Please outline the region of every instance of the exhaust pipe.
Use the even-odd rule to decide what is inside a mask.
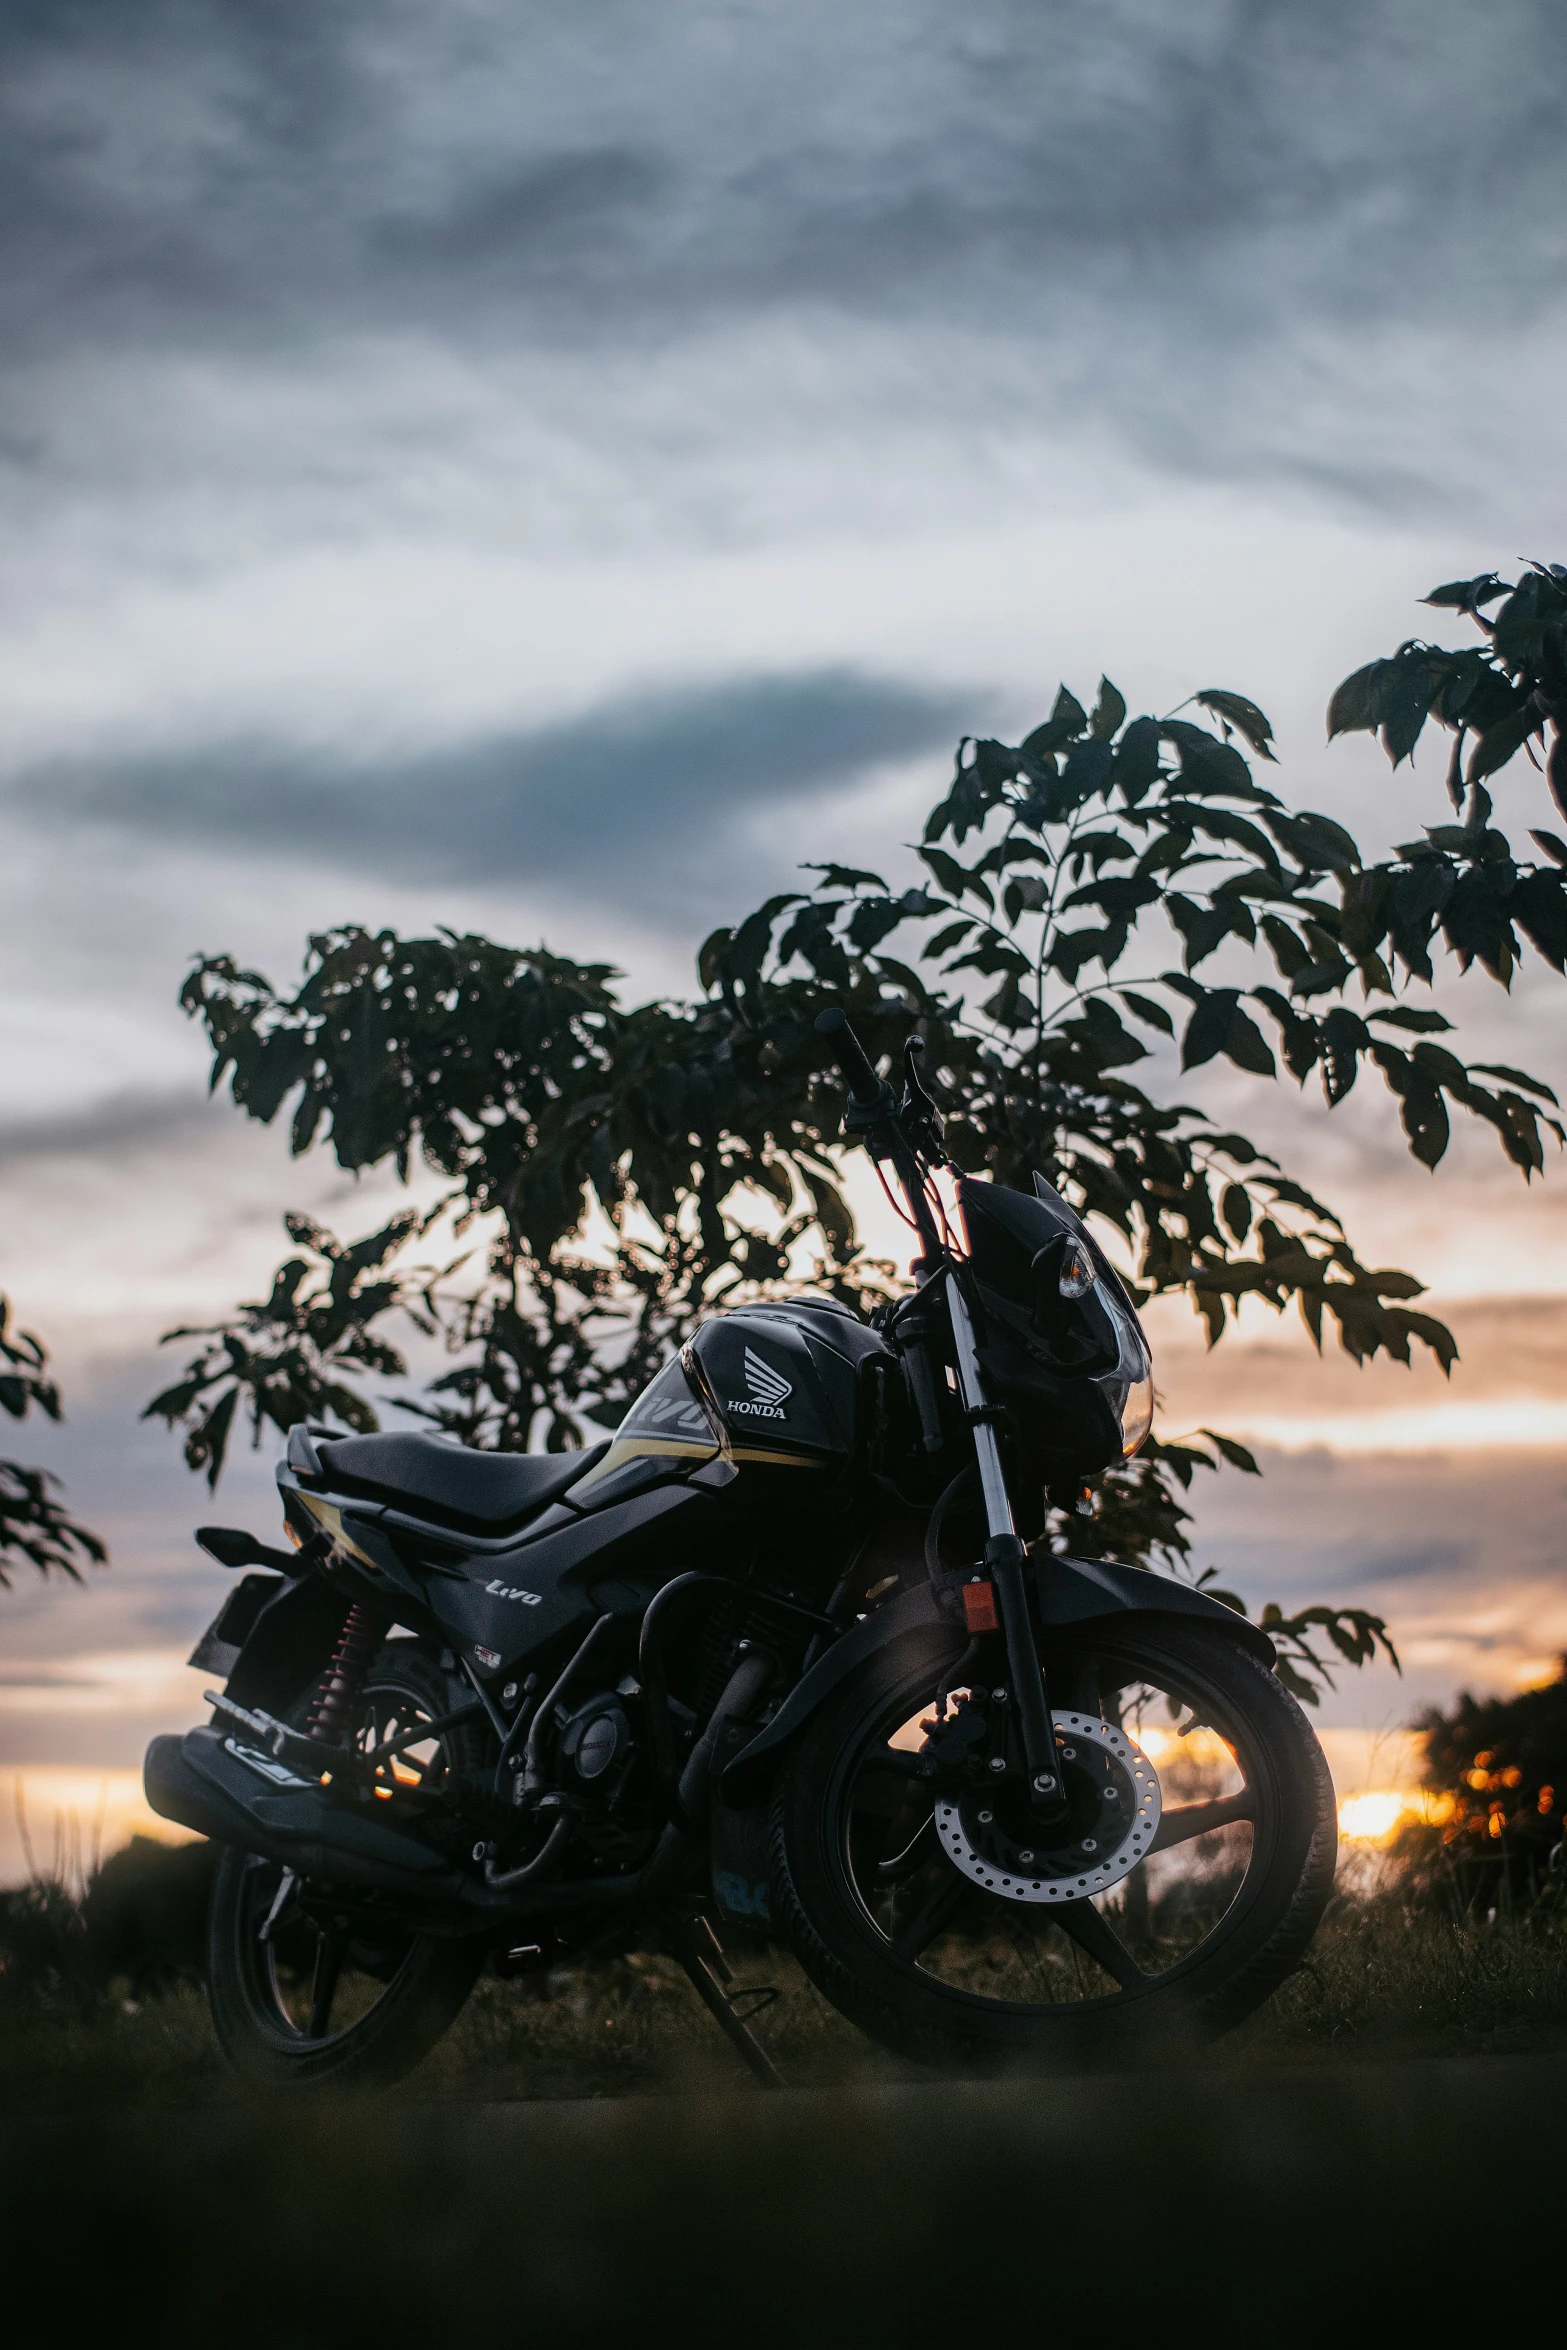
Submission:
[[[665,1890],[686,1841],[669,1829],[644,1870],[618,1879],[557,1882],[547,1879],[493,1887],[455,1871],[440,1854],[373,1815],[370,1804],[349,1808],[324,1787],[306,1781],[273,1755],[213,1726],[159,1737],[150,1744],[143,1767],[147,1802],[159,1815],[220,1843],[261,1855],[302,1875],[406,1898],[437,1913],[467,1912],[466,1932],[487,1920],[621,1907],[646,1894]]]
[[[179,1736],[167,1735],[153,1740],[144,1762],[144,1790],[155,1812],[214,1840],[259,1853],[303,1875],[321,1876],[349,1885],[418,1895],[426,1899],[471,1902],[473,1889],[439,1854],[381,1821],[349,1809],[262,1750],[208,1727]]]

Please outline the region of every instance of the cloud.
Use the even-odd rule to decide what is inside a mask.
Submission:
[[[0,1173],[40,1160],[66,1158],[76,1161],[119,1163],[128,1152],[171,1148],[215,1127],[221,1117],[205,1097],[192,1095],[188,1090],[126,1090],[107,1095],[86,1105],[28,1118],[0,1121]]]
[[[826,348],[880,321],[940,380],[951,422],[1072,411],[1176,469],[1283,474],[1328,498],[1409,504],[1420,482],[1449,489],[1410,409],[1465,431],[1448,369],[1407,342],[1425,332],[1458,347],[1550,317],[1567,287],[1560,222],[1567,197],[1567,21],[1550,0],[1503,0],[1485,12],[1429,0],[1251,0],[1109,0],[1089,11],[1071,1],[762,6],[751,0],[673,12],[626,0],[585,13],[467,1],[322,11],[300,0],[239,12],[209,0],[158,0],[129,13],[59,3],[14,13],[0,47],[0,183],[8,224],[0,314],[14,373],[5,436],[19,485],[57,466],[60,383],[17,362],[159,353],[272,372],[358,341],[423,336],[472,354],[662,355],[683,341],[788,318]],[[1368,419],[1393,407],[1403,431],[1367,442]]]
[[[595,896],[642,905],[654,889],[661,908],[710,903],[716,875],[732,890],[750,862],[763,875],[774,859],[747,849],[747,820],[846,792],[876,767],[951,745],[976,700],[842,669],[734,678],[710,686],[617,698],[567,722],[374,761],[271,742],[223,742],[156,756],[52,763],[22,775],[12,787],[11,806],[47,827],[106,824],[142,841],[332,861],[359,872],[435,882],[590,884]]]
[[[747,0],[675,13],[624,0],[566,22],[544,6],[312,7],[298,0],[238,13],[211,0],[157,0],[128,16],[55,4],[14,14],[6,44],[10,311],[35,336],[171,321],[298,319],[311,300],[450,317],[456,288],[507,289],[528,302],[525,332],[666,331],[671,314],[805,301],[881,306],[990,296],[1006,276],[1039,302],[1075,272],[1158,288],[1164,269],[1223,249],[1269,250],[1293,264],[1271,303],[1300,291],[1325,311],[1441,297],[1456,274],[1490,307],[1560,281],[1561,257],[1545,192],[1561,186],[1560,108],[1567,79],[1567,28],[1548,0],[1506,0],[1484,13],[1423,0],[1332,1],[1305,13],[1289,0],[1200,0],[1177,14],[1151,0],[1082,7],[981,0],[957,17],[938,0],[771,9]],[[1254,333],[1256,282],[1230,289],[1228,332]],[[1486,230],[1515,232],[1503,285],[1483,262]],[[1412,288],[1407,265],[1436,246],[1446,261]]]

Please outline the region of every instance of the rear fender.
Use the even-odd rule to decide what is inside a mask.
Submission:
[[[250,1708],[282,1709],[317,1681],[331,1659],[350,1604],[348,1597],[319,1574],[308,1574],[288,1582],[263,1606],[241,1648],[228,1679],[226,1692],[235,1702]]]
[[[720,1784],[723,1803],[737,1808],[759,1802],[782,1757],[822,1703],[870,1656],[913,1634],[939,1635],[954,1654],[961,1652],[965,1638],[927,1582],[888,1603],[847,1631],[795,1686],[776,1715],[724,1769]],[[1163,1619],[1202,1620],[1213,1625],[1272,1669],[1277,1655],[1266,1634],[1194,1586],[1117,1562],[1079,1560],[1051,1555],[1035,1561],[1040,1620],[1046,1630]]]

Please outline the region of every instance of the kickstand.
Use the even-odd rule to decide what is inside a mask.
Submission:
[[[707,1919],[699,1913],[667,1918],[666,1928],[670,1949],[715,2021],[763,2088],[776,2091],[784,2086],[783,2078],[736,2009],[736,2001],[750,2000],[746,2015],[755,2015],[777,1998],[777,1991],[759,1986],[727,1993],[723,1986],[732,1980],[732,1972]]]

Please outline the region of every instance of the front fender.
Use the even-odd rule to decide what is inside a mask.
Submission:
[[[1041,1627],[1078,1629],[1113,1620],[1171,1618],[1202,1619],[1216,1626],[1272,1669],[1276,1662],[1275,1648],[1265,1633],[1194,1586],[1143,1569],[1105,1560],[1087,1561],[1050,1554],[1034,1560]],[[926,1582],[852,1625],[796,1685],[775,1716],[727,1765],[719,1782],[723,1803],[738,1809],[757,1802],[783,1754],[827,1697],[868,1657],[915,1632],[943,1632],[955,1652],[963,1646],[963,1635],[945,1611],[933,1588]]]

